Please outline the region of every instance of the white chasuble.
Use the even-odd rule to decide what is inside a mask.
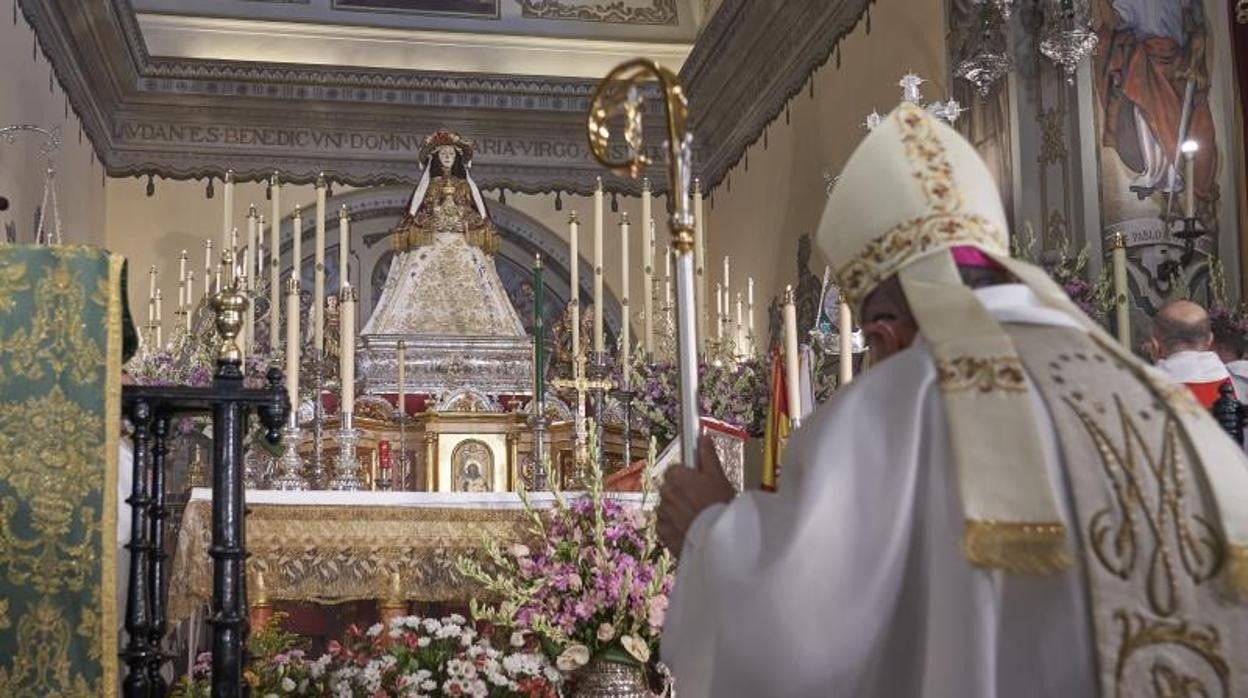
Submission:
[[[955,698],[1146,695],[1102,691],[1117,669],[1104,658],[1121,644],[1123,627],[1104,624],[1106,595],[1084,579],[1093,574],[1087,536],[1093,518],[1118,536],[1121,514],[1099,514],[1113,499],[1074,496],[1067,471],[1079,471],[1075,485],[1106,493],[1113,483],[1103,474],[1101,453],[1092,441],[1065,438],[1072,419],[1050,410],[1035,389],[1030,391],[1039,418],[1047,471],[1068,527],[1068,548],[1081,551],[1067,570],[1052,575],[1024,575],[973,567],[961,552],[964,518],[936,371],[929,350],[922,341],[873,368],[813,414],[789,443],[779,492],[750,492],[701,514],[687,535],[662,642],[663,659],[671,665],[681,697],[820,696]],[[1044,328],[1061,338],[1086,336],[1066,314],[1042,307],[1028,288],[1011,284],[977,291],[980,302],[999,322]],[[1222,627],[1221,657],[1248,656],[1225,623],[1245,624],[1244,607],[1221,607],[1227,621],[1203,615],[1191,620]],[[1147,577],[1152,553],[1142,512],[1136,512],[1134,575]],[[1123,609],[1146,611],[1144,594],[1120,589],[1108,593]],[[1173,629],[1174,617],[1159,619],[1170,625],[1131,626],[1137,645]],[[1162,649],[1175,677],[1187,677],[1196,658]],[[1126,669],[1148,673],[1158,654],[1152,646],[1143,647]],[[1028,375],[1047,381],[1044,367],[1027,363]],[[1086,397],[1119,387],[1090,385]],[[1199,496],[1189,494],[1188,506],[1204,505]],[[1018,340],[1025,360],[1031,343]],[[1197,590],[1206,595],[1216,587],[1209,582]],[[1115,420],[1112,432],[1120,437],[1123,428]]]

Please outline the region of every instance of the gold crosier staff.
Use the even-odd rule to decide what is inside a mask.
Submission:
[[[614,173],[637,178],[652,161],[643,151],[642,117],[643,87],[656,80],[662,90],[666,115],[668,188],[672,211],[669,224],[676,269],[678,362],[681,451],[682,462],[689,467],[695,467],[696,440],[699,433],[697,336],[694,288],[694,222],[690,207],[692,135],[687,128],[687,99],[677,77],[669,70],[648,59],[633,59],[616,67],[599,84],[591,102],[587,125],[590,148],[595,158]],[[623,114],[624,120],[624,140],[627,146],[627,158],[616,160],[609,154],[610,118]]]

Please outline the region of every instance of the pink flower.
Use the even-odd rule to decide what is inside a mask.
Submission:
[[[647,602],[647,616],[650,627],[655,630],[661,629],[665,621],[665,617],[669,604],[668,599],[666,595],[661,594],[653,597]]]

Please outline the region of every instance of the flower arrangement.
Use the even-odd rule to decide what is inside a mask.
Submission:
[[[699,412],[742,429],[752,436],[760,436],[763,431],[767,408],[769,387],[766,368],[763,361],[753,357],[734,363],[701,363],[699,367]],[[678,373],[674,363],[660,362],[649,363],[639,357],[634,363],[637,391],[634,407],[638,415],[648,423],[651,436],[664,445],[675,437],[677,429],[678,390]]]
[[[654,518],[644,513],[645,491],[642,508],[632,508],[603,495],[601,471],[592,456],[586,495],[569,502],[556,492],[555,505],[545,511],[534,508],[522,489],[521,495],[530,518],[531,545],[515,544],[505,550],[491,540],[484,543],[491,570],[472,558],[462,558],[457,566],[462,575],[479,583],[488,595],[500,600],[494,605],[470,604],[475,618],[509,630],[513,647],[536,641],[565,674],[572,674],[596,659],[649,669],[657,649],[673,581],[671,554],[657,542]],[[591,453],[598,447],[591,439]]]
[[[265,698],[272,696],[328,696],[325,670],[329,663],[328,656],[314,662],[306,656],[307,641],[298,636],[284,631],[281,626],[287,615],[275,612],[262,628],[257,629],[249,638],[248,649],[253,661],[244,669],[244,677],[253,695]],[[199,654],[189,676],[184,676],[172,691],[171,698],[209,698],[211,693],[211,653],[205,652]]]
[[[479,698],[557,698],[562,676],[533,644],[498,648],[490,635],[480,634],[459,614],[439,619],[412,616],[393,618],[386,627],[379,623],[363,631],[352,625],[342,642],[330,641],[327,653],[313,661],[305,654],[303,640],[280,629],[283,614],[277,614],[248,643],[254,659],[243,673],[253,695],[263,698],[286,696],[308,696],[318,698],[419,698],[441,696],[471,696]],[[172,695],[176,698],[209,698],[212,655],[203,653]]]
[[[1041,267],[1060,286],[1075,305],[1098,324],[1104,326],[1113,308],[1112,280],[1107,267],[1103,269],[1101,275],[1093,282],[1088,280],[1087,267],[1090,249],[1086,246],[1074,253],[1069,243],[1065,243],[1059,248],[1046,254],[1037,253],[1037,240],[1030,224],[1025,224],[1023,232],[1012,241],[1012,252],[1013,256]]]

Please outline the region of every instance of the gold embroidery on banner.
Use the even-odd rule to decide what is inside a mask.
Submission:
[[[108,287],[105,291],[106,325],[105,406],[104,422],[105,428],[104,458],[105,468],[105,481],[99,533],[102,556],[102,571],[100,588],[107,590],[116,589],[118,576],[114,524],[118,515],[118,469],[121,414],[121,380],[123,353],[123,305],[121,278],[126,259],[118,253],[109,256]],[[98,632],[98,650],[102,659],[103,673],[102,682],[105,698],[115,697],[118,680],[118,634],[110,630],[119,627],[116,595],[110,592],[102,594],[100,622],[103,631]]]
[[[935,120],[922,109],[913,104],[905,103],[896,110],[895,119],[899,128],[906,155],[913,169],[912,174],[919,183],[930,207],[938,213],[950,213],[960,210],[962,203],[961,194],[953,178],[953,169],[948,159],[946,150],[935,130]]]
[[[20,328],[7,338],[0,337],[0,359],[10,367],[10,374],[0,374],[0,381],[17,377],[33,381],[44,379],[46,370],[57,376],[67,373],[74,384],[85,385],[97,380],[97,374],[105,359],[102,349],[86,335],[87,326],[81,322],[87,301],[84,290],[68,264],[75,254],[71,251],[58,254],[58,264],[43,278],[36,283],[34,296],[35,308],[27,328]],[[100,299],[93,294],[91,301],[99,303]]]
[[[1016,356],[992,357],[960,356],[947,360],[937,362],[938,384],[943,392],[977,391],[984,394],[998,391],[1011,392],[1023,392],[1027,391],[1026,374],[1020,358]]]
[[[1116,693],[1120,698],[1132,698],[1123,692],[1130,663],[1138,653],[1155,650],[1162,655],[1147,667],[1158,697],[1194,696],[1209,697],[1216,695],[1230,696],[1230,666],[1221,653],[1221,638],[1216,628],[1195,629],[1185,620],[1151,620],[1138,613],[1129,614],[1126,610],[1119,609],[1113,614],[1122,632],[1115,671]],[[1173,649],[1186,650],[1179,657],[1186,658],[1193,655],[1214,675],[1221,687],[1221,693],[1215,695],[1198,677],[1186,672],[1180,673],[1163,662],[1173,656]],[[1186,670],[1199,669],[1200,665],[1184,661],[1183,666]]]
[[[26,263],[7,263],[0,266],[0,312],[10,312],[15,305],[14,295],[18,292],[28,290],[29,284],[25,277],[26,273]]]
[[[1146,443],[1132,415],[1119,396],[1114,396],[1122,432],[1121,443],[1116,445],[1107,431],[1069,397],[1062,400],[1073,410],[1096,447],[1102,469],[1108,478],[1115,505],[1094,513],[1088,524],[1088,544],[1096,559],[1107,572],[1123,580],[1131,578],[1143,556],[1146,567],[1146,595],[1153,612],[1165,618],[1180,612],[1176,576],[1180,568],[1194,584],[1202,584],[1215,577],[1224,563],[1226,547],[1216,527],[1200,516],[1189,516],[1186,503],[1188,480],[1177,422],[1166,414],[1160,451],[1156,452]]]
[[[45,595],[31,606],[18,623],[16,642],[20,654],[12,658],[11,670],[0,664],[0,696],[71,696],[82,697],[99,695],[99,686],[91,687],[81,674],[70,675],[70,668],[75,664],[69,660],[70,628],[60,609]]]
[[[860,304],[865,298],[866,294],[907,264],[933,251],[957,244],[973,245],[990,252],[1005,254],[1001,241],[1004,237],[991,222],[979,215],[955,213],[941,213],[904,221],[867,245],[859,255],[838,270],[837,280],[850,304]]]

